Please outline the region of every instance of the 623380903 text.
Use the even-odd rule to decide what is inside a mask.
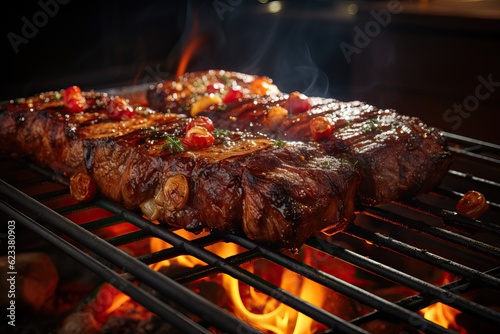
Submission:
[[[16,255],[15,220],[9,220],[7,226],[7,270],[6,274],[7,278],[7,298],[8,302],[7,309],[7,321],[10,326],[15,326],[16,316],[16,277],[17,273],[16,268]]]

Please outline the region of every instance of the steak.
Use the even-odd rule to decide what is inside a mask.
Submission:
[[[241,131],[213,130],[214,142],[209,146],[193,149],[185,146],[186,129],[193,119],[185,115],[157,113],[148,108],[136,107],[134,116],[121,120],[110,120],[109,106],[116,97],[94,92],[83,92],[87,104],[82,112],[70,112],[60,96],[64,91],[45,93],[15,102],[10,102],[0,107],[0,139],[10,145],[1,147],[4,154],[30,158],[38,164],[68,177],[82,172],[93,180],[100,194],[130,209],[141,210],[149,219],[196,232],[203,230],[216,231],[241,231],[250,238],[259,242],[287,248],[297,248],[310,236],[326,228],[331,234],[342,230],[355,218],[355,193],[359,183],[359,175],[352,163],[325,154],[319,145],[294,141],[281,142],[264,135]]]
[[[189,114],[194,112],[198,115],[210,117],[216,126],[234,130],[242,130],[265,134],[274,139],[315,142],[322,146],[328,155],[348,160],[357,166],[361,176],[360,185],[357,192],[357,202],[366,205],[374,205],[413,197],[421,193],[429,191],[439,182],[450,166],[452,155],[446,148],[445,139],[439,129],[426,125],[419,118],[403,115],[391,109],[381,109],[360,101],[344,102],[329,98],[313,97],[306,97],[296,91],[290,94],[283,93],[268,79],[231,72],[210,70],[210,71],[189,73],[169,81],[165,81],[151,87],[146,93],[149,105],[162,112]],[[236,99],[227,98],[234,87],[238,87],[241,93]],[[220,95],[222,102],[208,104],[210,95]],[[222,83],[225,87],[213,93],[214,83]],[[264,81],[269,89],[260,89]],[[180,95],[173,92],[172,87],[176,90]]]

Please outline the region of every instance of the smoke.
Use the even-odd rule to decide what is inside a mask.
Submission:
[[[318,41],[311,26],[315,23],[300,15],[291,19],[280,13],[269,13],[270,4],[248,3],[235,1],[227,2],[220,1],[199,3],[191,1],[187,5],[186,17],[183,34],[178,43],[169,56],[168,62],[170,67],[180,63],[183,55],[196,38],[198,47],[189,60],[186,71],[192,71],[214,69],[224,69],[271,77],[283,92],[300,91],[309,96],[327,96],[330,88],[328,75],[318,62],[318,56],[320,61],[326,62],[328,52],[337,45],[333,42],[325,46],[323,41]]]

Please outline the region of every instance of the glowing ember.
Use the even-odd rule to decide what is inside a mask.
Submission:
[[[345,318],[350,319],[368,310],[354,303],[346,297],[310,280],[299,274],[269,260],[260,258],[240,265],[241,268],[278,287],[270,296],[226,274],[217,274],[186,284],[189,288],[216,304],[231,311],[235,316],[266,333],[286,334],[305,333],[312,333],[325,330],[325,326],[279,301],[279,293],[286,291],[311,304]],[[291,257],[305,264],[356,285],[368,288],[377,286],[372,280],[356,271],[355,267],[313,248],[305,246]],[[110,319],[133,313],[132,309],[140,306],[133,303],[127,296],[106,284],[100,293],[102,301],[96,304],[104,307],[93,314],[102,325],[106,317]],[[206,266],[207,264],[193,256],[181,255],[150,265],[153,270],[166,273],[185,268],[192,268],[196,266]],[[227,258],[249,250],[232,243],[219,242],[205,247],[207,251],[216,254],[222,258]],[[156,238],[150,238],[150,253],[172,248],[171,244]],[[181,229],[174,232],[189,241],[206,236],[209,233],[193,234]],[[140,313],[141,320],[151,318]]]

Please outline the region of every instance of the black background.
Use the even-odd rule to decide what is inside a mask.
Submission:
[[[479,76],[500,82],[500,6],[495,1],[463,2],[433,1],[423,5],[416,1],[402,1],[403,12],[392,16],[390,24],[383,28],[348,62],[340,47],[341,43],[354,44],[355,28],[364,29],[367,23],[375,21],[370,11],[387,10],[388,1],[282,1],[283,9],[280,13],[268,13],[268,5],[255,0],[185,1],[107,1],[93,2],[74,0],[61,4],[53,0],[41,0],[10,3],[11,9],[2,10],[2,55],[0,101],[26,96],[44,91],[64,88],[74,84],[86,89],[98,89],[156,82],[174,76],[183,52],[190,41],[197,40],[199,44],[188,66],[187,71],[217,68],[270,76],[284,92],[299,90],[309,95],[332,97],[343,100],[362,100],[382,108],[393,108],[402,113],[417,116],[428,123],[448,131],[499,143],[498,124],[500,105],[500,86],[494,91],[458,125],[443,118],[446,111],[475,93]],[[35,17],[44,18],[42,3],[52,5],[53,15],[40,23],[36,33],[15,49],[9,36],[23,36],[24,18],[33,24]],[[355,2],[356,15],[348,14]]]

